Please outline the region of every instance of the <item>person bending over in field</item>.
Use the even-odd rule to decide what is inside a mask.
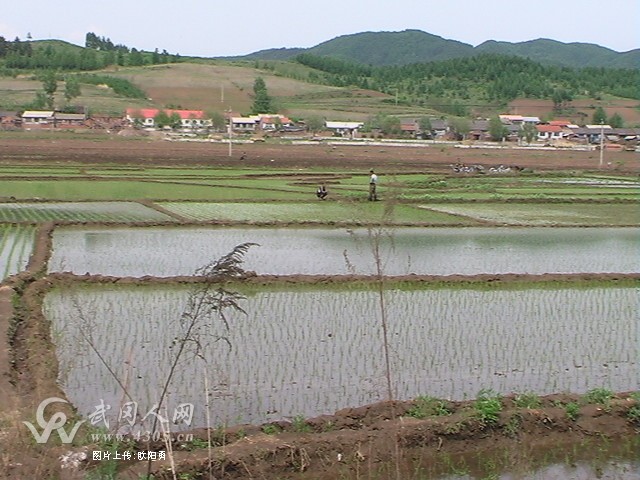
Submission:
[[[317,190],[316,192],[316,196],[320,199],[323,200],[327,198],[328,192],[325,186],[324,185],[320,185]]]

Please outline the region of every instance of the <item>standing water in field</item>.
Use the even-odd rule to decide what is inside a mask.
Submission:
[[[556,393],[566,391],[580,394],[598,386],[615,391],[639,390],[640,380],[637,310],[638,288],[591,287],[548,289],[424,289],[387,291],[387,297],[393,389],[401,400],[427,395],[455,400],[475,397],[480,389],[489,388],[503,394],[514,392]],[[344,407],[368,404],[385,398],[384,364],[376,293],[370,290],[260,289],[241,304],[248,314],[229,317],[229,347],[223,342],[212,343],[204,350],[204,360],[194,358],[182,365],[170,389],[170,404],[190,403],[196,406],[194,424],[204,426],[204,367],[206,360],[214,424],[255,422],[331,413]],[[51,291],[45,298],[45,312],[50,322],[60,366],[60,381],[69,399],[84,416],[92,412],[101,399],[112,406],[116,416],[123,392],[95,352],[116,372],[142,410],[151,408],[168,373],[178,319],[185,308],[189,290],[184,287],[125,287],[103,286]],[[92,349],[86,339],[92,339]]]
[[[261,274],[374,274],[367,229],[294,228],[153,228],[92,229],[60,228],[55,230],[49,270],[121,276],[167,276],[190,275],[196,268],[225,253],[239,243],[252,242],[261,244],[246,255],[245,269]],[[403,275],[411,273],[427,275],[528,273],[533,274],[558,273],[634,273],[640,271],[640,258],[637,249],[640,238],[640,230],[635,228],[394,228],[392,238],[380,237],[383,258],[388,259],[383,266],[385,275]]]
[[[33,226],[0,225],[0,281],[11,275],[15,274],[25,269],[33,249],[35,230]]]

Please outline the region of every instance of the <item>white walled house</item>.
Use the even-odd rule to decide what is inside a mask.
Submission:
[[[155,128],[155,117],[163,110],[169,116],[176,114],[180,117],[180,128],[187,129],[193,129],[206,128],[212,126],[212,120],[206,117],[203,111],[199,110],[181,110],[163,109],[165,110],[155,109],[136,109],[130,108],[126,110],[126,118],[129,123],[133,124],[139,121],[142,126],[150,128]]]
[[[25,127],[42,125],[46,125],[53,122],[54,118],[54,111],[24,111],[21,116],[23,126]]]
[[[332,130],[336,135],[343,136],[352,137],[356,137],[360,128],[364,125],[362,122],[348,122],[326,121],[325,126],[328,130]]]

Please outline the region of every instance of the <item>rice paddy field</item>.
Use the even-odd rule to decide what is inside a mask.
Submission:
[[[294,422],[389,399],[388,386],[398,401],[427,396],[453,401],[472,400],[481,392],[571,395],[600,388],[616,392],[640,391],[640,325],[638,321],[640,257],[640,181],[631,171],[557,170],[537,171],[527,168],[516,174],[458,175],[442,164],[433,166],[417,157],[404,165],[392,159],[378,169],[380,202],[367,202],[369,158],[351,166],[341,147],[313,146],[318,157],[337,156],[330,165],[291,154],[287,165],[271,144],[249,152],[252,161],[211,161],[210,146],[198,147],[198,162],[176,161],[164,151],[185,153],[170,142],[135,149],[135,141],[120,145],[104,160],[62,158],[47,162],[42,152],[16,162],[0,161],[0,281],[16,287],[15,275],[29,266],[25,285],[43,280],[48,291],[26,300],[18,294],[9,300],[21,306],[42,303],[42,324],[48,326],[58,368],[56,382],[81,416],[88,418],[100,401],[112,406],[112,420],[127,393],[142,414],[155,404],[170,377],[166,407],[194,404],[193,427]],[[209,314],[187,343],[180,343],[186,316],[202,288],[202,266],[225,265],[229,252],[242,243],[254,243],[242,257],[243,276],[234,274],[212,285],[236,290],[239,309],[225,310],[225,318]],[[317,185],[328,186],[327,201],[315,198]],[[102,151],[98,140],[81,143],[90,150]],[[179,346],[187,346],[171,374]],[[458,152],[442,154],[456,162]]]
[[[0,281],[25,269],[33,248],[35,228],[32,226],[10,225],[0,223]]]
[[[172,221],[171,217],[135,202],[84,202],[80,203],[68,202],[50,202],[44,203],[13,202],[9,203],[0,203],[0,222],[16,223],[21,222],[34,224],[54,221],[72,223],[96,222],[109,223],[144,222],[153,222]]]
[[[49,271],[114,276],[153,276],[164,277],[193,275],[198,268],[226,254],[236,245],[249,242],[258,244],[246,254],[244,268],[262,275],[373,275],[376,271],[375,259],[372,253],[372,242],[378,242],[382,273],[386,275],[438,275],[519,274],[632,273],[640,271],[640,231],[636,228],[545,228],[477,227],[455,228],[401,227],[373,230],[360,228],[312,227],[301,228],[245,227],[140,227],[96,228],[60,227],[54,231]]]
[[[455,400],[471,398],[484,387],[500,392],[535,392],[543,395],[560,391],[584,392],[600,386],[615,391],[640,389],[640,372],[637,313],[638,287],[588,287],[503,289],[435,288],[392,289],[385,293],[390,330],[391,364],[397,398],[408,399],[424,394]],[[364,405],[384,399],[384,359],[376,292],[364,289],[290,288],[252,290],[242,304],[247,315],[230,315],[229,345],[213,342],[205,348],[202,362],[194,358],[175,376],[169,397],[176,403],[202,404],[205,393],[204,377],[209,374],[216,423],[254,423],[331,413],[347,406]],[[46,298],[45,311],[52,324],[60,364],[60,381],[75,405],[87,415],[102,397],[109,404],[116,404],[123,392],[101,362],[105,362],[123,378],[127,378],[129,392],[146,412],[155,401],[168,375],[173,353],[171,340],[179,334],[181,313],[186,308],[189,290],[183,287],[100,287],[52,291]],[[222,323],[211,323],[212,335],[223,335]],[[196,420],[198,426],[206,425],[202,410]],[[84,335],[91,335],[93,347],[82,341]],[[94,347],[103,358],[95,357]]]

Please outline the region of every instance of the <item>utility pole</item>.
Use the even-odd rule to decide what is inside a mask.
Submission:
[[[599,169],[603,169],[604,153],[604,126],[603,122],[601,122],[600,143]]]
[[[230,107],[227,111],[228,113],[228,156],[232,158],[232,111]]]

